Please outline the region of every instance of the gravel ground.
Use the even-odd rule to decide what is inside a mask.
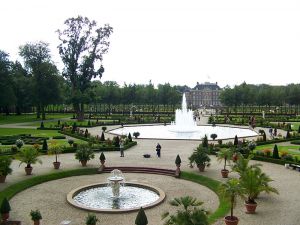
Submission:
[[[245,214],[242,200],[239,200],[233,214],[239,217],[241,225],[298,225],[300,218],[299,210],[300,204],[300,196],[298,192],[300,185],[300,172],[286,169],[282,166],[268,163],[260,163],[263,164],[263,170],[274,179],[273,186],[278,189],[281,195],[267,195],[263,194],[259,197],[258,201],[257,213],[254,215]],[[67,205],[65,200],[67,192],[76,187],[87,183],[93,183],[97,180],[101,181],[105,175],[90,176],[80,177],[80,179],[70,178],[54,181],[42,184],[20,193],[11,200],[12,210],[12,219],[18,219],[24,221],[23,225],[33,224],[28,220],[30,209],[40,208],[44,216],[43,225],[59,224],[60,220],[67,219],[73,220],[75,225],[83,225],[83,219],[87,213]],[[107,160],[106,165],[111,166],[126,165],[130,166],[134,165],[175,169],[174,161],[177,154],[179,154],[182,160],[182,170],[198,173],[196,169],[189,168],[188,163],[188,157],[196,146],[201,142],[197,141],[169,141],[165,140],[159,141],[162,147],[162,158],[157,158],[155,154],[155,147],[158,141],[154,140],[138,140],[138,145],[126,151],[124,159],[119,157],[119,152],[109,152],[105,153]],[[137,174],[124,174],[131,180],[138,180],[142,182],[147,182],[163,189],[166,193],[169,199],[176,196],[181,196],[187,194],[195,196],[206,203],[206,207],[214,210],[218,202],[215,194],[205,188],[187,181],[183,181],[168,177],[155,175]],[[101,224],[120,224],[129,225],[133,224],[136,213],[130,213],[126,214],[114,215],[98,214]],[[13,174],[7,177],[7,183],[0,185],[0,190],[13,183],[28,178],[25,174],[24,169],[24,165],[19,166],[19,161],[13,161]],[[154,208],[145,211],[149,220],[149,224],[158,225],[163,223],[160,219],[160,215],[163,211],[168,210],[168,205],[166,202]],[[52,164],[54,160],[54,156],[40,156],[43,161],[43,165],[34,165],[33,176],[47,173],[53,171]],[[221,178],[220,171],[223,165],[217,162],[213,155],[211,165],[202,175],[225,182],[225,179]],[[79,168],[82,166],[74,158],[74,154],[65,154],[60,156],[60,160],[62,163],[62,170],[73,168]],[[95,159],[89,161],[88,167],[99,167],[98,153]],[[145,159],[141,156],[146,153],[151,154],[151,158]],[[222,219],[215,224],[224,224]],[[232,178],[237,174],[229,174]]]

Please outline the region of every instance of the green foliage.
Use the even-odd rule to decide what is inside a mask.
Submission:
[[[8,213],[12,210],[11,209],[9,202],[6,197],[2,200],[2,201],[0,209],[0,213],[3,214]]]
[[[105,126],[104,127],[103,125],[102,130],[104,133],[107,129],[107,127]]]
[[[23,140],[19,139],[15,141],[17,142],[15,143],[18,148],[20,149],[24,144]]]
[[[101,162],[102,161],[106,160],[106,158],[103,152],[102,151],[99,158]]]
[[[277,159],[281,158],[279,156],[278,148],[276,144],[275,145],[273,149],[273,155],[272,153],[273,157],[273,158]]]
[[[74,143],[74,140],[72,139],[68,139],[68,142],[71,147]]]
[[[86,218],[86,225],[96,225],[96,224],[99,220],[97,218],[95,214],[88,214],[88,216]]]
[[[55,162],[57,162],[59,154],[61,154],[63,150],[63,148],[57,144],[51,144],[51,146],[48,150],[48,153],[49,155],[54,154],[55,156]]]
[[[113,139],[113,145],[118,148],[120,147],[120,140],[119,136],[115,136]]]
[[[79,160],[80,161],[89,161],[89,160],[94,158],[94,154],[92,149],[89,146],[85,145],[79,145],[77,150],[75,154],[75,159]]]
[[[135,224],[138,225],[147,225],[148,223],[147,217],[145,213],[143,208],[141,207],[139,210],[139,211],[135,220]]]
[[[208,139],[206,135],[205,135],[203,139],[202,140],[202,147],[207,148],[208,148]]]
[[[32,220],[35,221],[43,219],[42,218],[41,214],[39,210],[31,210],[30,215]]]
[[[12,158],[7,156],[4,156],[0,157],[0,175],[3,176],[7,176],[7,175],[12,173],[12,170],[10,166],[12,162]]]
[[[236,203],[236,197],[241,196],[239,197],[244,197],[244,190],[242,186],[240,184],[239,180],[235,178],[230,178],[230,179],[225,182],[227,183],[222,183],[219,188],[220,194],[229,200],[231,204],[231,219],[233,216],[233,209]]]
[[[233,151],[230,149],[221,149],[218,153],[217,155],[219,163],[220,161],[221,163],[224,159],[224,170],[226,170],[226,166],[227,162],[230,162],[233,155]]]
[[[170,205],[182,208],[178,210],[177,210],[176,214],[172,215],[171,216],[169,212],[165,212],[162,216],[162,219],[166,219],[165,223],[163,224],[168,225],[208,225],[208,217],[207,219],[208,212],[203,209],[199,208],[203,203],[194,198],[190,196],[183,196],[185,197],[176,198],[171,201],[170,200]]]
[[[266,137],[266,133],[264,131],[263,136],[263,140],[264,142],[268,139]]]
[[[210,161],[210,159],[207,153],[207,149],[200,145],[193,151],[193,152],[191,156],[188,158],[190,162],[190,164],[192,167],[194,163],[195,164],[198,166],[201,165],[205,165],[208,166]]]
[[[298,134],[300,134],[300,124],[298,127]]]
[[[44,122],[42,121],[40,125],[40,129],[41,127],[43,130],[44,126]]]
[[[175,164],[178,165],[182,164],[181,163],[181,159],[179,155],[177,155],[175,160]]]
[[[47,141],[48,140],[44,139],[42,147],[42,150],[47,151],[48,150],[48,146]]]
[[[33,164],[38,163],[42,164],[42,161],[39,159],[38,158],[39,154],[37,150],[38,149],[32,148],[25,148],[21,150],[20,151],[17,157],[18,160],[21,161],[20,166],[23,162],[24,163],[28,166],[25,167],[30,168],[32,163]]]

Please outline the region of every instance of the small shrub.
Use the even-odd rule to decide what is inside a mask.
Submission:
[[[128,138],[129,142],[132,142],[132,137],[130,132],[128,135]]]
[[[181,164],[181,159],[179,155],[177,155],[175,161],[176,166],[177,165]]]
[[[136,138],[138,138],[140,135],[140,133],[138,132],[133,132],[133,136]]]
[[[104,127],[103,125],[102,130],[104,133],[107,129],[107,127],[105,126]]]
[[[99,221],[96,216],[97,215],[92,214],[88,214],[88,216],[86,218],[86,225],[97,225],[95,224]]]
[[[62,135],[57,135],[59,136],[53,136],[52,139],[66,139],[66,137]]]
[[[206,135],[205,135],[203,139],[202,140],[202,147],[207,148],[208,148],[208,139]]]
[[[43,129],[44,127],[44,122],[42,121],[40,125],[40,128]]]
[[[237,146],[238,144],[238,139],[237,135],[235,135],[234,142],[234,146]]]
[[[16,146],[12,146],[11,149],[11,151],[13,154],[17,153],[18,149]]]
[[[100,138],[100,141],[104,142],[105,140],[105,136],[103,131]]]
[[[209,136],[214,140],[217,138],[217,134],[214,134],[214,133]]]
[[[288,154],[287,154],[283,156],[282,155],[282,159],[288,161],[294,161],[294,157],[292,155]]]
[[[271,150],[270,149],[266,149],[263,151],[266,157],[267,155],[269,157],[271,154]]]
[[[71,147],[74,143],[74,140],[72,139],[68,139],[68,142]]]
[[[18,148],[20,149],[24,144],[23,140],[19,139],[15,141],[17,142],[15,143]]]
[[[99,158],[101,162],[102,161],[106,160],[106,158],[103,152],[102,151]]]
[[[292,138],[291,137],[291,135],[289,130],[288,130],[286,135],[286,139]]]
[[[142,207],[141,207],[139,211],[135,220],[135,224],[138,225],[147,225],[148,223],[147,217]]]
[[[218,144],[221,145],[222,145],[222,140],[220,140],[222,139],[218,140]]]
[[[32,220],[35,221],[43,219],[42,218],[41,214],[39,210],[31,210],[30,215]]]
[[[91,123],[89,119],[87,125],[88,126],[90,127],[91,125]]]
[[[9,202],[6,197],[2,200],[2,201],[0,209],[0,213],[2,214],[9,213],[11,211],[11,207],[9,203]]]

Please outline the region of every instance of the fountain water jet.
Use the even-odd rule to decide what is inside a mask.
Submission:
[[[180,109],[176,109],[175,114],[175,122],[173,121],[171,122],[171,126],[169,126],[169,131],[173,132],[184,133],[189,133],[196,132],[197,130],[197,125],[193,118],[193,111],[188,109],[187,106],[186,97],[184,92],[182,99],[182,108]]]
[[[107,178],[109,186],[113,189],[112,190],[113,198],[118,198],[120,195],[120,187],[121,185],[124,186],[125,179],[121,171],[117,169],[113,169],[115,170],[111,171],[111,175]]]

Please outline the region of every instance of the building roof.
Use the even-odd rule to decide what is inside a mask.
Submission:
[[[217,82],[215,83],[206,82],[201,84],[200,85],[198,81],[197,84],[192,90],[202,90],[206,89],[215,90],[220,90],[222,89],[218,86]]]

